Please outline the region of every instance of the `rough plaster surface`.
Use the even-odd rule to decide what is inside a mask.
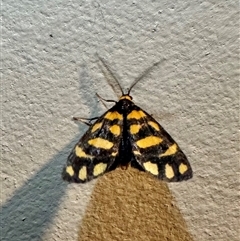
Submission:
[[[68,185],[61,180],[60,173],[67,156],[74,144],[86,130],[86,126],[74,124],[71,120],[71,116],[81,116],[92,117],[97,116],[106,109],[95,97],[96,92],[106,98],[116,98],[116,94],[112,91],[99,67],[96,53],[103,57],[120,81],[125,89],[148,67],[155,62],[164,59],[164,63],[141,82],[132,92],[135,102],[156,117],[167,130],[178,142],[190,160],[195,174],[193,179],[187,183],[179,183],[169,185],[189,229],[195,240],[232,240],[239,240],[239,232],[237,226],[239,219],[238,195],[239,177],[239,37],[239,5],[237,1],[144,1],[139,2],[133,1],[16,1],[6,0],[2,2],[1,59],[1,134],[2,138],[1,163],[1,241],[44,240],[77,240],[80,224],[90,200],[95,181],[85,185]]]

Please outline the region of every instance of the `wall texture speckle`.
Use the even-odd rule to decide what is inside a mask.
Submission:
[[[157,188],[150,188],[157,180],[152,181],[142,178],[141,174],[127,170],[126,175],[118,170],[116,172],[84,185],[67,184],[61,180],[61,170],[71,149],[88,127],[71,121],[71,116],[93,117],[98,116],[106,110],[96,97],[95,92],[107,99],[117,99],[116,95],[111,88],[101,70],[96,52],[105,60],[125,90],[147,68],[156,62],[165,59],[163,63],[156,68],[133,89],[132,93],[135,103],[152,114],[177,141],[188,157],[194,171],[194,178],[187,182],[168,184],[169,189],[176,203],[177,211],[171,212],[167,215],[181,213],[182,217],[173,220],[185,220],[186,224],[170,228],[181,228],[187,240],[206,241],[239,240],[239,232],[237,226],[239,220],[238,193],[239,180],[236,176],[239,171],[239,36],[239,3],[235,1],[148,1],[65,1],[9,1],[2,1],[1,58],[1,178],[1,241],[72,240],[91,240],[86,237],[96,237],[101,240],[140,240],[158,240],[159,236],[148,234],[146,226],[151,230],[153,218],[148,217],[148,209],[144,210],[146,202],[138,187],[157,192]],[[115,227],[112,231],[105,226],[98,225],[94,226],[94,220],[108,220],[102,211],[108,206],[106,195],[115,204],[116,194],[126,198],[125,190],[133,191],[132,197],[118,203],[128,212],[134,211],[133,216],[121,213],[120,222],[131,223],[131,217],[144,224],[144,236],[140,236],[141,230],[131,233],[131,228],[125,230],[114,217],[112,221]],[[117,186],[119,180],[127,184],[126,180],[133,184],[132,188]],[[151,202],[151,213],[155,211],[154,195],[149,195]],[[105,181],[111,184],[112,178],[116,192],[104,185]],[[101,188],[105,188],[101,199],[95,197]],[[166,240],[174,240],[174,231],[172,237],[166,236]],[[139,185],[134,185],[134,180],[140,180]],[[142,217],[137,216],[138,206]],[[126,232],[132,236],[124,239]],[[94,216],[94,212],[105,217]],[[157,193],[157,201],[162,202]],[[95,205],[102,207],[101,212]],[[135,227],[141,227],[134,222]]]

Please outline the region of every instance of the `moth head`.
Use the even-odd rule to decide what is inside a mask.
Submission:
[[[126,99],[132,101],[132,97],[130,95],[126,94],[125,94],[121,96],[119,100],[123,100]]]

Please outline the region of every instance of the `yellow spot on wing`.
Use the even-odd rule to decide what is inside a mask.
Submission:
[[[97,148],[109,149],[112,148],[113,144],[113,143],[107,140],[100,138],[95,138],[90,140],[89,139],[88,144],[93,146]]]
[[[143,111],[139,110],[140,111],[134,110],[132,112],[127,115],[127,119],[129,120],[130,119],[140,119],[146,117],[146,115]]]
[[[130,132],[131,134],[135,134],[138,133],[141,127],[141,125],[137,124],[132,124],[130,127]]]
[[[142,154],[138,151],[134,151],[132,152],[136,155],[140,155]]]
[[[85,166],[81,167],[81,169],[79,171],[79,176],[78,174],[79,179],[83,181],[87,179],[87,170],[86,166]]]
[[[144,163],[143,164],[143,165],[146,170],[154,175],[158,175],[158,168],[157,164],[153,163],[149,161]]]
[[[165,167],[165,176],[169,179],[173,178],[174,176],[174,172],[172,166],[171,166],[168,164],[166,164]]]
[[[92,133],[101,128],[102,126],[102,122],[98,123],[97,123],[92,127],[91,131]]]
[[[179,167],[179,172],[182,174],[184,174],[188,169],[187,165],[186,165],[182,163],[181,163]]]
[[[137,146],[141,148],[147,148],[158,144],[162,142],[163,141],[160,137],[152,136],[148,136],[148,137],[141,139],[136,142]]]
[[[75,175],[74,174],[74,171],[72,167],[73,166],[67,166],[66,169],[66,173],[67,173],[71,176]]]
[[[115,157],[118,153],[117,150],[116,152],[113,152],[112,151],[111,156]]]
[[[159,126],[156,122],[150,121],[148,121],[148,124],[156,130],[159,131],[160,130]]]
[[[107,166],[107,164],[105,163],[100,163],[96,165],[95,164],[93,171],[93,175],[96,176],[97,176],[101,174],[106,170]]]
[[[120,127],[119,125],[114,125],[112,126],[108,129],[112,132],[111,133],[117,136],[121,135],[120,134],[120,130],[121,132]]]
[[[81,158],[92,158],[93,156],[87,154],[82,150],[83,149],[78,146],[75,147],[75,152],[76,156],[80,157]]]
[[[169,147],[165,152],[159,155],[160,157],[165,156],[169,156],[175,154],[177,151],[177,144],[175,143]]]
[[[123,118],[123,116],[116,111],[112,112],[108,111],[104,117],[105,119],[112,120],[119,119],[117,120],[122,120]]]

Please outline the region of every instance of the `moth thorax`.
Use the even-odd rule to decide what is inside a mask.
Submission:
[[[134,105],[132,101],[128,99],[120,99],[118,103],[119,107],[119,110],[121,110],[126,113],[131,107],[133,105]]]

